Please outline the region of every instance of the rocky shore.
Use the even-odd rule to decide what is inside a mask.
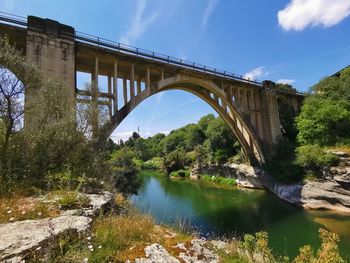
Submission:
[[[15,221],[15,222],[0,224],[0,262],[7,263],[25,262],[25,258],[30,254],[43,254],[50,240],[57,240],[59,236],[61,236],[65,234],[76,235],[83,232],[89,228],[95,216],[110,205],[113,197],[111,193],[107,192],[103,192],[96,194],[86,194],[86,197],[89,198],[89,204],[87,208],[69,210],[63,211],[58,217],[33,220]]]
[[[220,167],[215,165],[208,167],[205,166],[200,169],[196,166],[191,173],[191,178],[199,178],[201,174],[207,174],[211,175],[220,174],[230,178],[235,178],[238,187],[242,187],[260,189],[267,189],[282,199],[295,205],[308,209],[325,209],[343,213],[350,213],[350,156],[344,152],[334,152],[340,159],[340,164],[323,173],[325,174],[324,179],[307,180],[302,183],[288,184],[284,184],[276,182],[266,173],[262,169],[244,164],[227,164]]]

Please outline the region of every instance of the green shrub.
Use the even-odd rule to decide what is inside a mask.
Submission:
[[[179,177],[183,178],[191,176],[190,175],[190,174],[189,170],[185,170],[181,169],[181,170],[171,172],[170,175],[172,177]]]
[[[314,145],[305,145],[297,148],[296,153],[297,153],[296,158],[296,163],[302,167],[307,170],[319,171],[321,169],[326,169],[338,163],[339,159],[336,155],[329,153],[324,152],[322,148],[320,146]]]
[[[262,168],[270,173],[276,181],[284,183],[288,183],[299,182],[303,179],[304,175],[304,171],[295,161],[295,152],[296,144],[292,141],[287,138],[282,138],[278,143],[273,146],[272,154],[267,157],[267,161]]]
[[[185,163],[185,156],[186,154],[184,150],[182,149],[178,149],[174,151],[173,151],[168,154],[163,158],[163,162],[162,166],[165,171],[169,174],[174,171],[181,170],[179,169],[184,169]]]
[[[90,202],[90,200],[86,195],[78,193],[79,192],[74,191],[58,190],[59,191],[54,191],[49,193],[49,198],[52,199],[57,199],[57,203],[63,207],[63,208],[67,208],[72,209],[70,208],[84,207],[88,206]]]
[[[264,258],[264,262],[277,262],[277,261],[274,257],[271,250],[268,245],[268,241],[269,237],[267,232],[257,232],[254,236],[249,234],[245,234],[243,242],[241,244],[241,248],[248,254],[250,258],[254,258],[254,254],[259,254]]]
[[[201,179],[215,183],[224,185],[233,186],[237,184],[236,180],[233,178],[228,178],[217,175],[216,176],[206,175],[202,175]]]
[[[85,176],[79,176],[75,175],[69,170],[65,170],[60,172],[54,173],[49,173],[46,177],[45,175],[45,180],[49,189],[69,189],[71,190],[80,188],[83,185],[87,183]]]
[[[157,170],[161,169],[162,165],[162,161],[160,157],[156,157],[152,158],[152,159],[142,163],[141,165],[141,169],[153,170]]]
[[[137,177],[137,168],[134,161],[135,153],[131,150],[127,148],[122,148],[111,155],[109,162],[111,166],[111,171],[112,183],[116,190],[117,190],[126,196],[132,194],[136,194],[138,188],[140,184]],[[108,173],[108,171],[105,172]]]

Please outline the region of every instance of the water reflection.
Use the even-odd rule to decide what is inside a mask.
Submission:
[[[269,232],[271,244],[274,250],[284,255],[295,256],[298,252],[298,248],[305,244],[311,244],[315,247],[319,247],[318,229],[322,224],[331,230],[342,234],[341,248],[343,253],[350,250],[350,218],[336,215],[327,218],[328,214],[319,212],[315,214],[309,213],[290,205],[270,194],[263,191],[234,189],[229,190],[210,186],[206,182],[185,180],[173,180],[150,173],[142,176],[142,184],[138,195],[131,198],[138,208],[153,215],[158,222],[174,224],[179,220],[189,222],[202,236],[239,236],[245,233],[254,233],[261,230]]]

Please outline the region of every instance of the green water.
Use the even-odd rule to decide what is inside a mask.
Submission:
[[[239,237],[246,233],[253,233],[263,230],[268,232],[270,236],[270,246],[277,253],[293,257],[298,253],[298,248],[307,243],[317,249],[321,243],[318,237],[318,229],[322,226],[340,234],[341,238],[340,247],[342,256],[350,262],[350,216],[338,215],[325,212],[309,212],[295,207],[277,198],[273,195],[261,190],[227,189],[219,188],[202,181],[180,180],[172,180],[155,172],[142,172],[141,179],[142,183],[137,195],[132,197],[132,201],[140,210],[153,216],[158,223],[164,223],[172,225],[177,225],[184,222],[203,236],[208,237],[224,236],[229,237]]]

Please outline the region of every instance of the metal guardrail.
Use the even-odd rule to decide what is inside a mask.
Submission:
[[[230,72],[223,70],[218,69],[182,59],[177,58],[170,56],[165,55],[158,53],[124,44],[95,36],[77,31],[75,31],[75,36],[65,35],[68,37],[72,37],[79,42],[90,44],[95,46],[104,48],[126,54],[132,55],[143,58],[151,60],[155,62],[159,62],[204,73],[225,78],[226,79],[239,81],[256,85],[262,86],[262,82],[255,80],[247,79],[240,75]],[[27,28],[27,19],[24,17],[18,16],[0,11],[0,20],[2,24],[6,24],[23,28]]]

